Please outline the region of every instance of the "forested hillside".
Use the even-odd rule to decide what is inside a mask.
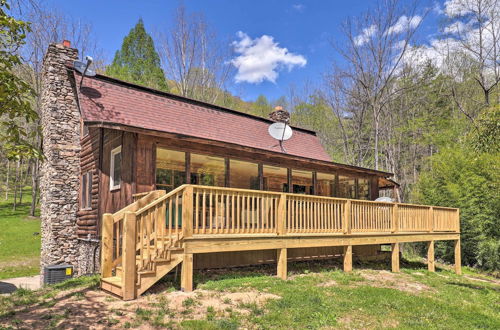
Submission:
[[[6,71],[30,87],[28,91],[18,84],[20,99],[28,103],[10,105],[9,110],[0,112],[3,125],[0,152],[0,198],[14,193],[20,202],[22,187],[32,187],[33,194],[37,196],[40,139],[37,114],[39,105],[41,61],[49,43],[69,39],[80,51],[80,55],[93,54],[98,71],[122,79],[249,113],[266,117],[275,105],[280,105],[292,113],[292,124],[316,130],[334,161],[393,172],[400,185],[402,201],[461,208],[464,260],[466,264],[492,270],[500,270],[500,2],[493,0],[451,0],[444,4],[444,19],[440,33],[429,42],[421,42],[418,36],[429,9],[402,1],[378,1],[364,13],[332,24],[332,30],[340,31],[342,38],[330,48],[335,59],[313,87],[296,83],[280,99],[268,100],[263,94],[250,103],[227,91],[234,76],[231,60],[231,45],[221,41],[201,13],[188,13],[182,5],[170,18],[174,23],[171,30],[151,34],[145,30],[142,20],[125,36],[122,47],[111,60],[104,58],[91,25],[75,21],[52,8],[26,1],[19,1],[10,11],[2,0],[2,30],[8,29],[19,38],[10,40],[16,44],[2,45],[2,58],[17,58]],[[445,260],[452,255],[451,247],[444,244],[437,247],[437,255]],[[21,27],[12,25],[15,18],[31,24],[25,35]],[[29,104],[30,111],[20,112],[15,110]],[[12,148],[12,136],[16,137],[17,148]]]

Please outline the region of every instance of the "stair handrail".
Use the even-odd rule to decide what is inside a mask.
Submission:
[[[156,199],[150,203],[141,208],[134,212],[138,216],[152,208],[167,199],[179,192],[185,189],[185,188],[189,185],[185,184],[180,186],[160,197]]]

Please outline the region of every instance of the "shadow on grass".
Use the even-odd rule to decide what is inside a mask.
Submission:
[[[455,282],[447,282],[446,284],[462,287],[471,289],[475,290],[486,291],[490,290],[499,291],[500,293],[500,287],[488,287],[478,284],[467,283]]]
[[[10,324],[15,327],[28,328],[85,328],[89,325],[89,321],[106,324],[108,314],[105,304],[84,298],[86,293],[97,289],[98,285],[98,278],[94,277],[89,279],[74,279],[36,291],[21,289],[17,290],[10,296],[5,297],[2,302],[4,310],[0,310],[0,327]],[[59,290],[72,290],[61,294]]]
[[[195,286],[204,284],[210,281],[216,281],[230,279],[235,279],[250,278],[268,276],[272,277],[276,276],[276,263],[272,264],[262,264],[258,265],[198,270],[194,270],[194,278]],[[292,261],[288,261],[288,275],[291,276],[303,274],[311,274],[329,271],[343,271],[343,261],[341,257],[327,259]],[[150,293],[155,293],[165,291],[169,291],[180,290],[180,266],[177,272],[173,271],[168,274],[161,280],[151,288]],[[390,253],[382,260],[368,261],[354,257],[353,264],[353,270],[391,270]],[[416,270],[426,270],[427,266],[424,262],[412,261],[401,259],[401,268]],[[442,271],[442,269],[436,268],[436,271]]]

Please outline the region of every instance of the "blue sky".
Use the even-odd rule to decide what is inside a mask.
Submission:
[[[242,40],[237,34],[239,30],[248,36],[247,41],[256,42],[264,35],[272,37],[278,48],[287,48],[290,56],[290,60],[295,63],[290,70],[285,67],[278,71],[273,83],[267,80],[251,83],[243,81],[237,83],[233,77],[227,86],[231,91],[246,100],[254,100],[260,93],[271,99],[275,99],[287,93],[288,87],[291,83],[300,88],[307,82],[313,85],[320,82],[322,75],[336,56],[329,42],[338,41],[340,24],[346,17],[356,15],[367,9],[374,0],[328,1],[304,1],[264,0],[239,1],[231,0],[185,0],[184,4],[189,12],[202,12],[220,39],[229,43]],[[180,2],[176,1],[142,0],[143,1],[119,0],[48,0],[52,5],[73,17],[91,23],[96,33],[99,44],[104,50],[109,61],[120,46],[123,38],[135,24],[139,18],[143,18],[148,32],[159,31],[169,28],[174,11]],[[421,31],[422,36],[431,35],[437,31],[435,12],[431,12],[424,21]]]

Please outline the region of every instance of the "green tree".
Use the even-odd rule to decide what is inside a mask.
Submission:
[[[111,65],[107,67],[106,74],[119,79],[157,89],[165,91],[168,91],[168,87],[163,70],[161,69],[159,56],[155,48],[153,40],[150,35],[146,32],[142,19],[140,19],[136,25],[123,40],[121,49],[117,51]]]
[[[0,135],[1,140],[4,142],[3,147],[5,153],[9,159],[27,157],[39,157],[39,152],[36,147],[30,142],[33,140],[26,128],[26,124],[34,122],[37,118],[37,114],[33,109],[32,104],[34,93],[30,85],[16,74],[16,69],[22,65],[18,50],[25,43],[26,34],[29,30],[29,23],[14,18],[7,13],[10,8],[8,4],[5,0],[0,0],[0,124],[2,128]],[[33,134],[37,133],[36,129]]]

